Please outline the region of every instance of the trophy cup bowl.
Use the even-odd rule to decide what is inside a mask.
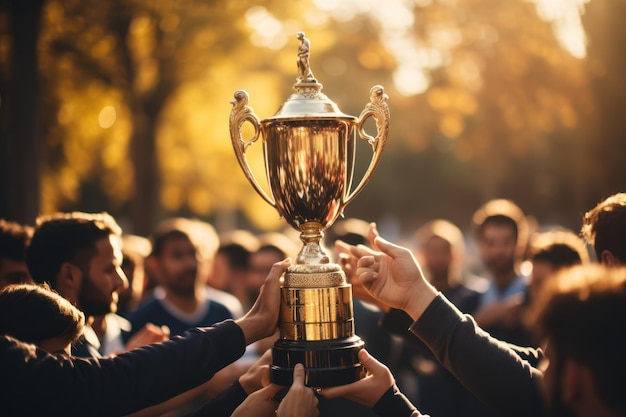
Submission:
[[[362,367],[356,356],[365,343],[355,334],[351,287],[339,265],[331,262],[320,244],[324,232],[337,218],[368,182],[378,163],[387,138],[389,122],[389,112],[383,87],[376,85],[370,89],[370,101],[358,118],[344,114],[339,110],[338,106],[321,92],[322,86],[313,76],[308,62],[309,42],[301,31],[298,36],[301,42],[298,52],[298,80],[293,86],[294,92],[273,117],[261,121],[248,105],[249,95],[244,89],[235,92],[229,123],[231,139],[238,161],[245,175],[259,195],[277,210],[290,225],[299,231],[303,246],[294,263],[286,272],[281,290],[281,301],[279,321],[280,337],[273,347],[270,374],[271,382],[287,386],[291,384],[293,369],[298,362],[305,366],[305,384],[315,387],[342,385],[359,380]],[[263,151],[270,196],[259,184],[251,170],[246,158],[246,152],[261,136],[263,140]],[[356,133],[369,142],[373,152],[371,161],[359,184],[351,191],[354,168]],[[371,117],[376,121],[377,135],[373,137],[364,132],[364,123]],[[254,135],[247,140],[242,137],[242,126],[248,122],[254,129]]]

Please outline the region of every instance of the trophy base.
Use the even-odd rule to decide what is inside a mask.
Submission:
[[[364,342],[357,336],[352,337],[325,341],[298,341],[282,339],[276,341],[272,350],[272,363],[270,369],[270,379],[272,383],[284,386],[291,386],[293,378],[293,369],[298,362],[305,366],[305,385],[312,387],[326,387],[343,385],[352,383],[360,379],[362,366],[358,359],[358,352],[364,347]]]

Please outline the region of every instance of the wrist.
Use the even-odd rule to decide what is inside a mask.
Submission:
[[[424,279],[419,285],[415,285],[408,294],[407,301],[402,309],[415,321],[419,319],[425,310],[436,297],[438,293],[435,287],[426,281]]]
[[[245,316],[235,321],[239,326],[243,332],[246,343],[248,345],[262,338],[259,331],[260,325],[257,320],[249,316]]]

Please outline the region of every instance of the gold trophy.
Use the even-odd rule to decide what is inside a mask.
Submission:
[[[261,121],[248,105],[249,95],[244,89],[235,92],[230,118],[230,135],[237,159],[244,173],[256,191],[285,218],[290,225],[301,232],[300,238],[304,244],[294,263],[286,272],[281,290],[281,301],[279,322],[280,336],[272,349],[271,382],[286,386],[291,384],[293,368],[298,362],[304,364],[306,385],[316,387],[343,385],[359,379],[361,368],[357,355],[364,343],[355,333],[351,287],[339,265],[331,262],[320,244],[324,232],[337,218],[368,182],[378,163],[387,139],[389,123],[389,111],[383,87],[376,84],[370,91],[370,101],[358,118],[342,113],[336,104],[321,92],[322,86],[313,76],[309,63],[310,43],[302,31],[296,35],[300,41],[297,60],[298,72],[297,82],[293,86],[294,92],[273,117]],[[262,135],[265,165],[271,197],[259,185],[246,159],[246,151]],[[355,127],[361,137],[369,142],[373,151],[372,159],[359,184],[351,192],[355,157]],[[364,122],[371,117],[376,121],[377,137],[369,136],[364,130]],[[255,128],[252,137],[246,140],[242,136],[242,126],[247,122]]]

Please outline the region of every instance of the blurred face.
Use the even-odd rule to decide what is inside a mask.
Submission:
[[[536,299],[540,293],[542,288],[551,275],[555,273],[555,269],[549,262],[541,261],[533,261],[532,266],[532,278],[530,282],[531,299]]]
[[[0,258],[0,289],[10,284],[27,283],[34,283],[27,268],[26,263],[22,261],[17,261],[5,258]]]
[[[254,253],[250,256],[249,271],[247,281],[247,286],[250,292],[257,295],[260,289],[268,275],[274,263],[281,261],[283,258],[278,252],[271,250],[262,250]]]
[[[213,265],[212,272],[207,280],[207,284],[208,284],[215,288],[219,289],[224,290],[228,288],[229,281],[229,277],[232,276],[233,271],[231,269],[227,256],[222,253],[217,253],[214,259]]]
[[[158,271],[161,283],[167,290],[182,296],[194,296],[198,277],[198,261],[196,248],[188,238],[173,238],[165,241],[160,255],[157,259]]]
[[[117,311],[118,291],[120,291],[128,286],[128,282],[124,273],[121,268],[122,260],[121,244],[117,237],[111,235],[96,241],[95,246],[97,250],[97,254],[90,260],[87,271],[83,276],[82,282],[78,298],[78,306],[84,312],[86,316],[98,316]]]
[[[437,236],[432,236],[425,244],[422,249],[422,255],[425,268],[431,273],[433,280],[447,280],[453,257],[452,254],[452,248],[449,242],[442,238]]]
[[[514,269],[515,261],[515,256],[517,241],[514,229],[508,225],[488,224],[485,227],[478,245],[483,262],[490,272],[496,275],[506,273]]]

